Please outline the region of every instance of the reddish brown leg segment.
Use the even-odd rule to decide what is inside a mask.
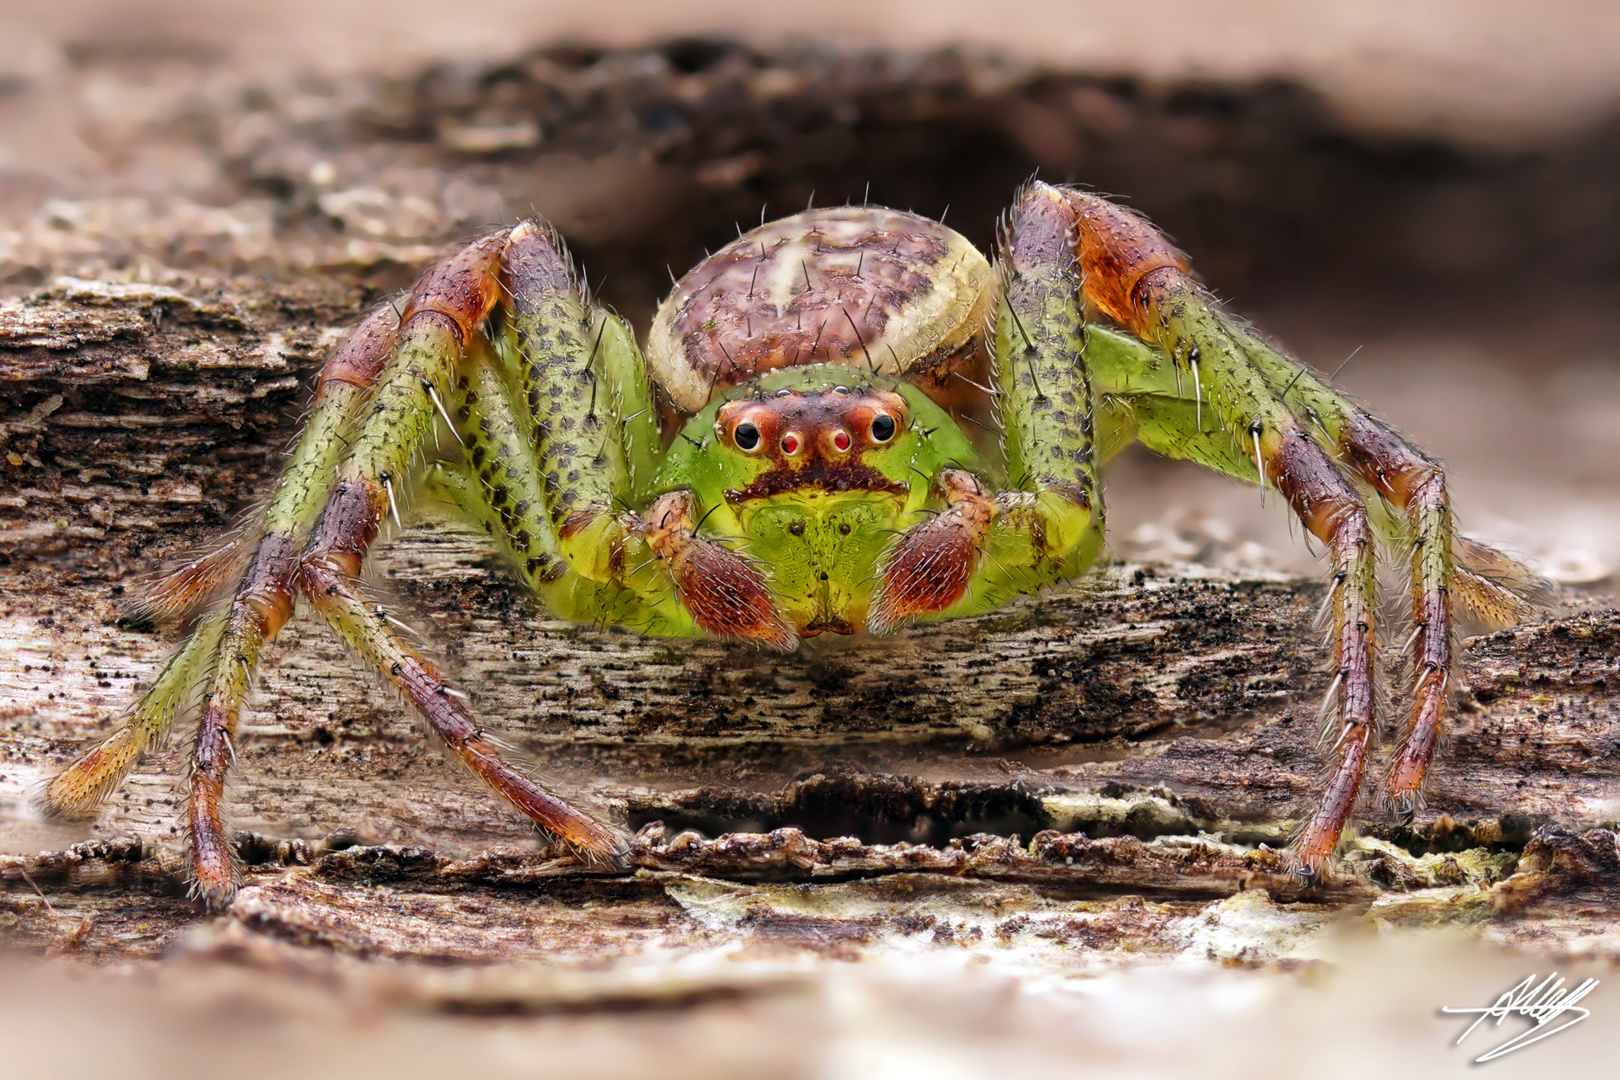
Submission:
[[[302,573],[302,588],[313,604],[358,652],[382,671],[424,718],[429,726],[462,763],[550,836],[556,837],[590,861],[622,867],[628,846],[621,834],[555,796],[504,761],[474,721],[457,692],[426,661],[402,643],[376,612],[364,603],[352,578],[335,568],[343,557],[329,560],[321,552],[313,552]]]
[[[975,476],[962,470],[950,469],[940,473],[937,481],[938,493],[947,501],[947,509],[903,533],[884,560],[877,588],[867,618],[867,625],[874,633],[887,633],[909,617],[946,610],[963,596],[980,558],[981,547],[992,526],[996,505]]]
[[[1358,411],[1349,415],[1341,432],[1345,456],[1373,486],[1403,509],[1410,524],[1410,592],[1414,624],[1409,655],[1413,675],[1402,741],[1383,784],[1382,800],[1396,814],[1409,818],[1421,803],[1423,785],[1433,760],[1444,717],[1453,651],[1453,612],[1449,586],[1453,575],[1452,518],[1442,468],[1378,421]]]
[[[1105,313],[1108,317],[1147,341],[1157,340],[1158,328],[1149,316],[1141,292],[1147,278],[1190,281],[1188,260],[1155,228],[1141,216],[1102,197],[1071,189],[1061,189],[1077,221],[1073,239],[1083,275],[1085,298]]]
[[[205,697],[194,750],[187,799],[187,820],[192,862],[192,892],[210,911],[223,909],[240,884],[240,865],[223,819],[220,805],[226,773],[234,759],[234,739],[241,697],[245,695],[247,681],[235,656],[227,659],[228,668]],[[240,682],[228,681],[241,674]]]
[[[765,579],[757,568],[721,544],[698,533],[692,516],[693,502],[690,492],[678,491],[663,496],[650,507],[643,533],[649,546],[666,567],[684,605],[700,628],[716,635],[745,640],[751,640],[783,653],[796,650],[799,636],[780,614]]]
[[[1328,546],[1333,569],[1328,606],[1333,634],[1333,678],[1323,709],[1339,725],[1328,787],[1319,805],[1294,844],[1293,863],[1297,873],[1311,879],[1330,858],[1357,801],[1376,724],[1377,683],[1373,604],[1375,597],[1374,538],[1364,503],[1328,457],[1302,430],[1284,431],[1268,467],[1272,480],[1310,531]]]
[[[264,642],[274,637],[291,613],[293,604],[290,582],[296,563],[296,540],[284,533],[272,533],[261,543],[230,606],[202,702],[189,785],[187,809],[195,892],[211,909],[219,909],[235,893],[241,873],[219,808],[226,773],[234,758],[235,730]]]

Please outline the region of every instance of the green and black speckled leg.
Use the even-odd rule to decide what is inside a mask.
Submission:
[[[752,563],[698,530],[688,493],[676,491],[650,498],[661,447],[650,385],[630,331],[623,321],[590,303],[577,288],[552,236],[528,223],[513,230],[503,278],[510,296],[506,333],[497,335],[498,371],[514,397],[510,421],[490,422],[490,431],[530,424],[532,453],[485,440],[482,428],[473,435],[472,454],[502,459],[501,478],[484,477],[489,504],[514,548],[541,547],[534,555],[517,551],[521,565],[550,556],[549,544],[574,575],[531,584],[553,610],[572,619],[624,625],[652,635],[695,636],[700,631],[757,642],[785,652],[796,647],[797,637],[775,612],[766,580]],[[514,479],[513,466],[531,470],[528,479]],[[629,511],[630,506],[647,506],[645,518]]]
[[[933,485],[947,509],[903,533],[886,557],[867,625],[881,633],[907,618],[930,621],[995,609],[1014,596],[1081,575],[1098,556],[1104,537],[1104,509],[1097,471],[1092,414],[1093,389],[1085,356],[1086,328],[1077,302],[1082,277],[1072,242],[1072,221],[1062,201],[1047,195],[1052,189],[1037,185],[1016,203],[1008,223],[1002,251],[1003,296],[995,326],[995,399],[1011,490],[992,494],[980,479],[963,470],[945,470]]]
[[[436,461],[425,478],[429,494],[491,538],[503,550],[527,587],[553,615],[571,621],[624,626],[653,636],[690,636],[693,632],[692,618],[679,605],[677,595],[635,523],[625,536],[617,580],[597,581],[575,570],[561,554],[549,508],[551,487],[538,464],[529,413],[518,404],[521,371],[518,364],[501,360],[497,352],[487,349],[469,358],[459,374],[453,410],[465,452],[462,462]]]
[[[1142,340],[1094,329],[1087,349],[1098,393],[1097,412],[1104,458],[1134,438],[1168,456],[1194,460],[1238,478],[1275,486],[1307,528],[1327,545],[1333,569],[1328,607],[1334,676],[1324,707],[1336,757],[1322,803],[1295,841],[1292,865],[1308,879],[1329,859],[1357,800],[1384,698],[1375,634],[1375,526],[1384,517],[1386,534],[1409,550],[1413,628],[1408,646],[1414,670],[1405,738],[1385,784],[1385,800],[1407,815],[1417,803],[1443,715],[1453,650],[1453,598],[1487,617],[1521,619],[1532,609],[1520,594],[1534,587],[1534,577],[1500,554],[1457,537],[1440,466],[1222,310],[1191,278],[1184,261],[1150,226],[1129,211],[1084,192],[1048,188],[1070,206],[1075,222],[1075,246],[1086,275],[1085,300]],[[1370,488],[1396,504],[1405,522],[1372,512],[1365,493]]]
[[[324,368],[312,411],[299,442],[261,516],[236,539],[165,577],[134,608],[137,613],[160,618],[179,614],[202,603],[234,575],[235,591],[221,609],[205,617],[144,693],[120,727],[52,780],[40,800],[51,813],[85,813],[95,808],[177,716],[202,697],[187,802],[195,890],[209,905],[218,906],[234,891],[238,871],[219,808],[226,770],[234,757],[233,740],[240,711],[265,642],[273,638],[292,612],[299,553],[332,486],[334,469],[344,455],[359,412],[372,396],[374,380],[391,352],[395,315],[386,305],[368,318],[336,349]]]
[[[592,581],[627,586],[630,572],[648,557],[637,522],[628,512],[639,484],[647,484],[656,468],[660,442],[650,387],[630,329],[623,321],[590,303],[576,285],[556,240],[540,227],[527,222],[513,230],[503,278],[510,295],[505,333],[496,336],[501,365],[532,423],[533,461],[538,474],[540,495],[561,557],[578,573]]]

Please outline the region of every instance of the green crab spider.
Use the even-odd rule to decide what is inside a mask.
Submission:
[[[302,596],[418,710],[455,756],[547,833],[589,860],[623,865],[627,839],[506,763],[452,686],[401,639],[359,581],[366,554],[407,490],[426,489],[493,537],[537,598],[556,616],[668,637],[721,636],[785,652],[820,632],[871,633],[974,613],[1084,573],[1105,539],[1099,467],[1130,442],[1277,490],[1326,549],[1332,572],[1324,610],[1333,675],[1323,708],[1331,762],[1324,796],[1291,847],[1291,867],[1308,882],[1330,858],[1360,792],[1383,705],[1374,565],[1380,539],[1394,542],[1408,570],[1410,618],[1404,734],[1380,789],[1386,806],[1411,815],[1438,744],[1454,657],[1454,604],[1504,622],[1526,615],[1522,567],[1455,534],[1444,475],[1436,462],[1221,309],[1193,279],[1183,256],[1137,214],[1084,191],[1033,182],[1018,194],[1004,224],[996,268],[954,230],[913,214],[864,206],[806,211],[745,233],[685,274],[655,316],[643,357],[627,324],[586,296],[557,235],[533,220],[476,239],[431,267],[402,306],[381,306],[328,358],[302,438],[251,535],[172,572],[146,598],[148,615],[176,616],[229,586],[231,599],[203,618],[117,730],[55,777],[41,797],[47,811],[84,814],[107,795],[176,716],[196,706],[197,732],[186,809],[194,890],[213,909],[228,903],[242,878],[219,806],[240,710],[262,651]]]

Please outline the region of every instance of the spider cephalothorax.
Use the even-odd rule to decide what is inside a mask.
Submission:
[[[218,806],[240,708],[263,647],[302,596],[415,706],[458,758],[547,831],[590,859],[621,861],[624,837],[506,764],[450,684],[398,637],[358,580],[364,558],[408,487],[428,493],[493,536],[533,592],[555,615],[666,636],[720,635],[784,651],[821,632],[856,633],[979,612],[1086,571],[1103,545],[1102,463],[1132,441],[1277,489],[1328,553],[1331,681],[1325,705],[1334,762],[1325,797],[1293,846],[1293,865],[1307,879],[1329,858],[1360,791],[1382,705],[1374,574],[1380,527],[1402,542],[1411,595],[1404,735],[1381,787],[1386,804],[1410,815],[1436,748],[1453,656],[1454,604],[1507,621],[1528,610],[1511,583],[1530,580],[1507,558],[1457,537],[1439,465],[1227,314],[1192,279],[1183,257],[1137,215],[1085,192],[1035,183],[1019,194],[1006,222],[997,268],[950,228],[909,213],[861,207],[808,211],[744,234],[683,277],[652,323],[644,361],[626,324],[583,294],[556,235],[532,221],[478,239],[435,265],[402,306],[386,305],[365,320],[327,362],[309,423],[253,538],[181,567],[149,596],[150,612],[172,615],[234,581],[230,602],[201,621],[118,730],[52,781],[43,802],[58,812],[91,808],[181,711],[196,705],[197,738],[187,811],[196,889],[212,905],[227,901],[240,879]],[[1370,514],[1371,495],[1392,503],[1394,515]]]

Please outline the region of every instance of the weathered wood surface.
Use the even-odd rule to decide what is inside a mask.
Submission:
[[[1332,881],[1303,895],[1284,877],[1278,851],[1319,788],[1316,703],[1325,688],[1312,621],[1319,584],[1262,572],[1129,564],[992,615],[880,641],[821,641],[788,659],[716,644],[653,642],[538,616],[471,536],[425,521],[385,547],[376,575],[399,611],[472,695],[476,710],[559,784],[639,829],[631,874],[603,874],[541,850],[520,820],[431,749],[414,721],[312,621],[296,619],[273,648],[245,723],[231,797],[250,882],[228,914],[206,921],[186,898],[175,822],[184,743],[151,756],[92,824],[40,822],[26,810],[27,790],[112,724],[177,640],[175,632],[119,626],[120,606],[145,571],[218,533],[271,480],[324,347],[376,294],[456,229],[449,163],[510,204],[532,147],[475,148],[468,131],[514,131],[472,105],[503,83],[471,80],[442,102],[450,72],[386,99],[392,114],[348,100],[341,125],[294,124],[220,164],[221,174],[277,194],[274,214],[237,201],[228,221],[177,210],[157,222],[93,199],[30,221],[6,240],[14,282],[75,270],[161,278],[162,284],[56,279],[0,306],[0,852],[0,935],[11,949],[102,964],[167,958],[165,1002],[216,987],[269,1009],[310,1010],[308,987],[369,1004],[455,1014],[554,1016],[720,1001],[739,1003],[723,1030],[799,1031],[805,996],[833,992],[845,960],[906,957],[885,976],[913,993],[942,971],[978,1017],[1000,991],[953,982],[964,964],[983,964],[1024,984],[1201,958],[1236,967],[1283,971],[1331,957],[1343,928],[1444,927],[1554,960],[1619,960],[1620,622],[1608,599],[1568,595],[1569,610],[1538,624],[1467,642],[1453,737],[1412,828],[1369,814]],[[681,169],[721,205],[751,175],[785,193],[811,171],[795,134],[837,126],[837,109],[752,128],[726,123],[720,91],[743,61],[722,57],[686,84],[681,139],[649,149],[658,86],[590,64],[556,82],[591,107],[543,130],[561,145],[641,92],[621,169],[626,190],[677,192],[656,212],[677,217],[699,200],[690,187],[659,187]],[[1100,84],[1025,77],[966,95],[964,68],[934,69],[935,92],[884,96],[918,75],[877,66],[850,93],[864,110],[858,150],[938,114],[933,132],[1023,131],[1017,146],[1130,163],[1126,134],[1148,121],[1120,115]],[[666,249],[586,233],[598,270],[650,263],[609,287],[632,303],[657,290]],[[410,233],[407,191],[354,194],[381,159],[437,177],[419,197],[442,214]],[[141,269],[217,257],[234,280]],[[738,1060],[776,1060],[806,1040],[737,1045]],[[285,1000],[231,981],[239,970],[302,989]],[[968,154],[948,140],[910,143],[915,161]],[[981,170],[970,203],[999,206],[1005,195]],[[531,71],[509,80],[560,109],[543,80]],[[1249,114],[1205,131],[1276,131]],[[774,100],[820,100],[814,79]],[[1167,141],[1158,150],[1203,160],[1195,143]],[[576,1026],[551,1035],[603,1050]],[[687,225],[671,262],[707,227]],[[600,99],[567,80],[606,80]]]
[[[279,639],[244,724],[232,801],[254,882],[235,915],[259,927],[305,923],[347,889],[385,879],[425,904],[484,902],[521,906],[534,892],[646,903],[689,876],[750,883],[879,881],[895,874],[952,889],[1018,887],[1069,900],[1134,893],[1188,912],[1251,887],[1317,911],[1363,907],[1420,887],[1491,886],[1460,905],[1471,912],[1526,889],[1514,860],[1600,859],[1612,833],[1587,831],[1615,818],[1620,617],[1598,606],[1468,643],[1455,736],[1414,827],[1396,827],[1371,814],[1337,881],[1303,896],[1284,877],[1277,851],[1318,790],[1315,703],[1325,687],[1310,621],[1320,593],[1315,583],[1189,568],[1114,566],[1095,579],[987,616],[880,640],[827,641],[786,659],[735,646],[662,642],[548,620],[514,590],[474,537],[426,521],[386,547],[377,576],[472,695],[476,710],[567,790],[582,792],[638,829],[637,878],[604,877],[537,851],[522,822],[453,769],[320,625],[299,620]],[[205,486],[262,483],[288,422],[264,402],[292,398],[332,328],[265,292],[192,292],[67,284],[0,310],[12,380],[55,392],[13,427],[12,446],[55,465],[58,487],[11,486],[9,498],[58,539],[58,557],[12,560],[4,574],[5,789],[11,799],[10,846],[54,847],[91,835],[90,847],[6,863],[14,938],[41,947],[147,955],[194,918],[183,894],[174,829],[182,751],[154,754],[90,827],[23,820],[23,793],[116,719],[176,639],[116,622],[142,547],[196,534],[173,523],[202,511]],[[46,517],[56,499],[104,508],[105,533]],[[429,955],[425,946],[346,943],[363,951]],[[1137,948],[1171,949],[1146,927],[1127,935]],[[508,954],[499,935],[455,953]],[[1522,916],[1509,904],[1496,932],[1511,937]]]

